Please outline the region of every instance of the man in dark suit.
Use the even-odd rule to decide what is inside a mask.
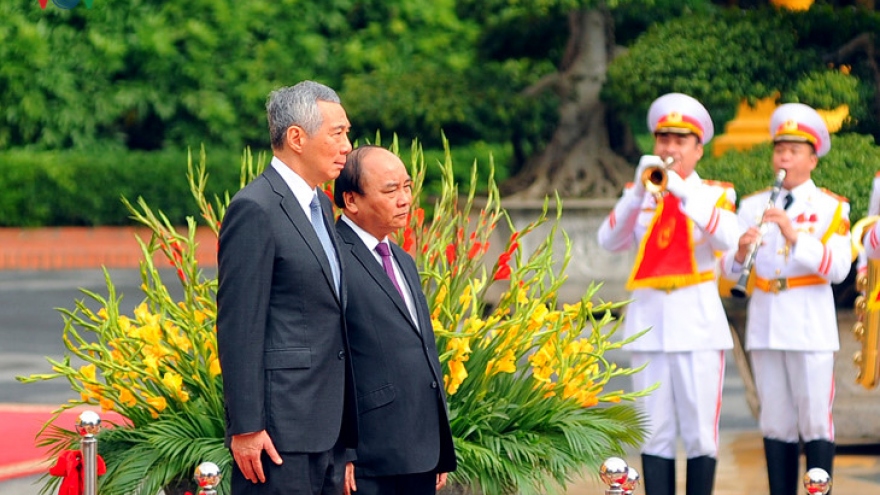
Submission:
[[[347,136],[351,125],[335,91],[310,80],[271,93],[266,106],[274,158],[264,172],[235,195],[228,207],[220,230],[218,260],[217,324],[219,357],[223,372],[227,443],[235,460],[231,479],[233,495],[338,495],[344,491],[345,449],[357,446],[356,413],[344,321],[345,296],[342,263],[338,257],[329,199],[317,186],[338,176],[352,147]]]
[[[347,485],[359,495],[431,495],[446,483],[446,474],[457,467],[448,419],[440,364],[427,303],[421,288],[419,273],[412,258],[394,243],[389,242],[388,236],[406,225],[412,198],[412,182],[401,160],[388,150],[375,146],[362,146],[350,154],[334,188],[334,201],[344,211],[336,226],[342,241],[340,252],[346,266],[347,299],[346,318],[351,348],[351,359],[356,379],[359,417],[359,441],[357,459],[347,472]]]

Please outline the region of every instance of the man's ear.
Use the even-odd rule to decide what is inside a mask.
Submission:
[[[286,143],[289,148],[298,153],[302,152],[305,140],[307,136],[304,130],[299,125],[292,125],[286,129],[285,139]]]
[[[358,207],[356,201],[356,195],[353,191],[348,191],[343,193],[343,198],[345,205],[345,210],[353,213],[357,213]]]

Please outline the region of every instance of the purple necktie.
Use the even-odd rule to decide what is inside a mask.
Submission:
[[[384,270],[389,277],[400,295],[405,300],[403,293],[398,283],[393,267],[389,245],[384,242],[381,242],[374,248],[380,256]]]

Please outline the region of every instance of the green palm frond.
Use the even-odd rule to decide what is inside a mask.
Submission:
[[[595,471],[604,458],[623,455],[625,445],[636,445],[643,440],[644,418],[632,405],[618,405],[604,408],[569,408],[546,413],[540,422],[529,418],[535,414],[522,408],[509,407],[506,414],[494,414],[500,425],[488,420],[479,427],[470,428],[466,436],[456,436],[456,449],[459,460],[459,470],[451,474],[453,482],[480,488],[482,493],[501,494],[539,494],[555,488],[560,490],[586,467]]]
[[[107,472],[100,480],[100,490],[105,493],[117,493],[153,495],[163,488],[187,480],[201,462],[210,461],[218,465],[222,472],[229,472],[231,457],[223,442],[223,425],[219,418],[195,414],[176,414],[137,428],[125,427],[106,430],[99,435],[99,449],[107,465]],[[218,490],[221,495],[229,493],[229,481],[225,478]]]

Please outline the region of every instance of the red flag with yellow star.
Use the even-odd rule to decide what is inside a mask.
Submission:
[[[651,288],[662,290],[670,290],[711,280],[714,275],[711,271],[704,275],[698,272],[694,254],[693,223],[680,209],[680,200],[673,195],[667,194],[659,199],[653,219],[640,245],[635,264],[626,286],[628,290]]]

